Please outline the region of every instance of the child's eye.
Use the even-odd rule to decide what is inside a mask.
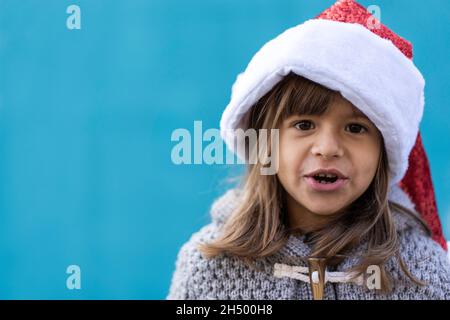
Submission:
[[[309,120],[302,120],[295,123],[294,127],[297,129],[304,131],[310,130],[314,128],[314,123]],[[346,126],[351,133],[359,134],[369,131],[365,127],[359,124],[355,123],[352,123]]]
[[[312,126],[313,128],[313,123],[311,121],[307,120],[303,120],[296,123],[295,123],[294,127],[300,130],[305,131],[311,129]]]
[[[347,125],[348,129],[349,127],[350,132],[355,133],[362,133],[367,132],[367,130],[364,126],[354,123]]]

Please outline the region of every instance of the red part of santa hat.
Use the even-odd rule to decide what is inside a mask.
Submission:
[[[420,133],[419,134],[416,143],[411,152],[409,160],[409,167],[404,177],[399,184],[402,190],[407,194],[415,205],[416,209],[427,223],[432,232],[433,239],[441,245],[447,251],[447,244],[444,237],[440,220],[438,214],[434,191],[429,165],[428,159],[422,144]]]
[[[421,137],[419,133],[415,144],[410,154],[408,164],[408,169],[404,177],[399,184],[402,189],[408,195],[418,211],[431,229],[434,241],[435,240],[447,251],[447,246],[438,214],[433,185],[427,156],[423,146]],[[321,13],[317,18],[322,19],[361,24],[377,35],[392,42],[407,58],[412,59],[412,46],[410,42],[400,37],[380,22],[362,6],[353,0],[341,0],[336,2],[333,6]],[[367,26],[377,26],[369,28]]]

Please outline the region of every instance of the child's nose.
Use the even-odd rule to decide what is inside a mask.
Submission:
[[[339,140],[335,133],[331,132],[325,132],[318,134],[316,139],[311,150],[312,154],[316,156],[321,156],[327,158],[338,157],[342,157],[343,153],[343,149]]]

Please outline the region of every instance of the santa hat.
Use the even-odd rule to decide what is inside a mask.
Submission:
[[[236,140],[235,129],[240,128],[245,129],[244,116],[254,104],[285,76],[291,72],[302,76],[333,90],[337,91],[365,114],[382,133],[389,161],[391,189],[400,187],[412,202],[432,230],[433,237],[445,250],[447,248],[438,214],[428,161],[420,136],[419,127],[422,118],[424,105],[424,79],[412,61],[412,44],[397,35],[373,17],[363,6],[352,0],[340,0],[317,17],[287,30],[264,45],[253,57],[244,72],[239,74],[232,88],[231,100],[223,113],[221,121],[221,136],[230,149],[234,151]],[[237,148],[238,156],[243,159],[245,148]]]

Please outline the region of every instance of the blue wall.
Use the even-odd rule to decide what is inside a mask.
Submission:
[[[194,120],[203,120],[203,128],[217,128],[222,111],[228,101],[233,81],[259,47],[285,29],[314,16],[334,2],[301,0],[243,1],[194,0],[190,1],[89,0],[0,0],[0,298],[5,299],[134,299],[162,299],[166,296],[178,249],[192,233],[208,222],[208,209],[214,199],[230,186],[222,180],[241,171],[242,167],[201,165],[177,166],[171,162],[171,132],[177,128],[192,129]],[[414,43],[416,63],[426,78],[426,109],[421,131],[431,163],[438,205],[446,234],[450,238],[450,167],[447,160],[450,148],[450,88],[448,59],[450,47],[450,2],[445,0],[428,0],[425,11],[420,1],[360,0],[364,6],[375,4],[381,8],[381,21]],[[80,265],[82,272],[82,290],[66,289],[66,267],[72,264]],[[76,3],[81,9],[81,30],[68,30],[66,7]]]

